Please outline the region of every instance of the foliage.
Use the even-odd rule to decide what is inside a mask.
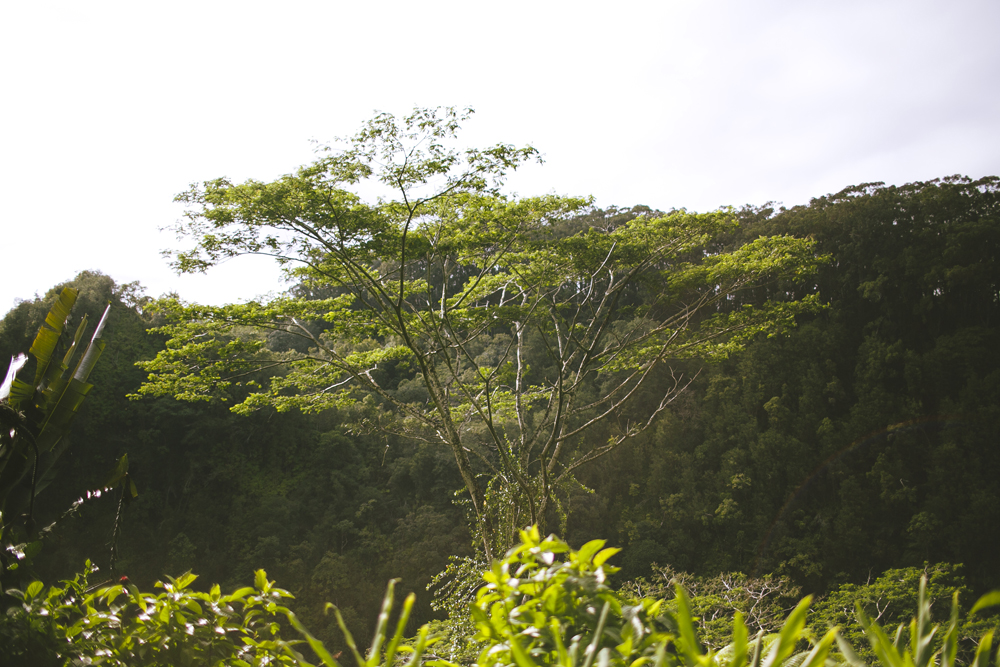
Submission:
[[[6,585],[24,576],[24,567],[30,564],[41,548],[41,539],[50,532],[54,524],[39,530],[35,527],[35,498],[51,482],[53,467],[66,451],[70,424],[93,385],[87,382],[106,344],[102,337],[111,305],[105,308],[91,339],[80,352],[82,339],[87,329],[87,315],[82,317],[69,343],[59,347],[80,290],[67,287],[61,290],[38,329],[28,353],[13,357],[0,391],[0,550],[0,580]],[[137,489],[129,476],[127,456],[122,456],[102,488],[87,493],[88,498],[119,486],[121,490],[111,543],[111,562],[114,567],[120,523],[125,503],[137,497]],[[21,379],[18,375],[26,366],[33,375],[31,382]],[[84,501],[81,497],[66,513],[71,513]]]
[[[853,187],[791,209],[764,207],[744,210],[731,247],[761,235],[792,234],[812,237],[835,261],[821,267],[814,281],[829,308],[806,319],[786,336],[754,341],[743,353],[705,371],[634,445],[581,472],[580,480],[596,493],[575,493],[569,506],[568,540],[580,543],[618,526],[617,540],[626,548],[622,575],[626,580],[650,575],[649,562],[665,563],[707,578],[729,571],[787,576],[805,592],[824,593],[846,582],[863,583],[874,573],[935,562],[962,563],[970,589],[977,595],[996,585],[1000,559],[993,533],[981,527],[1000,522],[1000,450],[994,445],[1000,424],[1000,302],[997,297],[1000,238],[1000,179],[951,178],[896,187],[873,184]]]
[[[942,562],[961,563],[970,599],[996,586],[1000,558],[990,526],[1000,521],[1000,354],[1000,302],[992,296],[999,281],[996,179],[948,179],[900,186],[859,185],[792,209],[750,208],[735,213],[739,226],[719,239],[724,251],[763,235],[807,235],[834,260],[796,293],[817,289],[830,307],[804,319],[788,335],[754,341],[740,354],[706,368],[631,444],[577,469],[579,484],[558,493],[568,523],[557,532],[574,545],[605,536],[624,547],[612,583],[654,575],[649,563],[669,564],[704,581],[738,570],[757,580],[769,572],[816,596],[816,610],[842,586],[872,584],[881,572]],[[417,591],[410,622],[417,626],[444,613],[432,610],[424,586],[452,555],[469,556],[469,535],[451,498],[464,483],[449,448],[357,426],[361,422],[393,426],[376,400],[312,415],[262,408],[246,418],[228,413],[224,404],[124,400],[146,377],[132,362],[153,358],[166,339],[145,329],[164,322],[133,287],[116,285],[105,276],[88,272],[40,297],[20,303],[0,324],[0,359],[28,350],[52,305],[66,285],[81,291],[66,331],[75,331],[84,312],[95,323],[111,300],[106,351],[88,382],[95,384],[74,421],[69,446],[34,508],[38,526],[47,525],[80,497],[80,489],[98,489],[127,449],[130,471],[143,491],[124,518],[118,568],[145,590],[164,574],[192,569],[229,591],[252,582],[254,568],[263,567],[295,594],[294,611],[331,650],[345,648],[341,631],[322,606],[334,600],[355,637],[372,635],[386,579],[401,577],[400,592]],[[34,563],[37,576],[49,582],[66,577],[88,557],[106,570],[111,521],[100,505],[114,501],[107,495],[79,506],[75,520],[61,522]],[[378,382],[414,402],[427,400],[412,369],[398,363],[373,372]],[[587,226],[618,228],[643,210],[600,212],[556,224],[567,233]],[[655,408],[671,378],[662,365],[635,396],[634,417]],[[283,330],[259,334],[268,355],[306,352],[305,339]],[[579,450],[608,442],[620,425],[607,421],[580,436]],[[718,636],[699,626],[703,643],[718,648],[729,632],[720,616]],[[699,372],[698,360],[681,360],[670,367],[689,378]],[[845,634],[858,631],[849,604],[839,621]],[[527,342],[531,369],[540,368],[537,337]],[[253,388],[232,389],[230,404],[243,401]],[[299,285],[296,296],[337,296]],[[638,287],[628,295],[639,305],[646,298]],[[735,303],[766,297],[750,290]],[[324,324],[310,321],[305,325],[318,336]],[[490,469],[472,456],[477,475]],[[936,602],[933,613],[947,612],[948,603]],[[827,626],[808,622],[821,635]]]
[[[516,199],[499,192],[507,173],[538,154],[534,149],[501,144],[483,149],[454,149],[457,131],[472,111],[418,109],[403,119],[379,113],[340,152],[325,147],[317,161],[271,183],[210,180],[177,197],[191,207],[177,232],[196,244],[174,257],[178,271],[202,271],[223,260],[245,254],[273,255],[301,285],[299,296],[216,308],[165,301],[167,348],[143,366],[151,376],[139,393],[193,400],[231,400],[243,414],[265,406],[314,412],[373,399],[385,412],[372,425],[446,447],[454,457],[475,511],[477,537],[488,560],[515,540],[514,526],[546,522],[557,494],[574,480],[575,471],[644,431],[691,380],[666,369],[673,358],[725,358],[749,340],[789,329],[798,313],[815,308],[815,294],[786,292],[778,298],[732,306],[733,299],[762,285],[809,276],[819,263],[810,241],[787,236],[761,237],[722,252],[708,243],[735,225],[732,213],[631,215],[625,221],[573,217],[591,212],[588,200],[552,196]],[[661,367],[672,377],[647,410],[631,411],[634,401]],[[299,338],[300,345],[277,356],[266,349],[263,333],[277,330]],[[392,193],[368,204],[353,190],[369,179]],[[586,441],[583,434],[602,424],[613,425],[603,441]],[[498,502],[492,503],[476,469],[488,470]],[[399,382],[386,382],[385,370],[406,369]]]
[[[858,621],[863,627],[878,662],[885,667],[898,667],[903,665],[917,667],[941,666],[948,667],[955,664],[959,654],[959,613],[958,592],[953,593],[950,619],[943,630],[940,624],[932,624],[931,604],[926,591],[927,579],[925,575],[920,579],[916,616],[906,625],[900,623],[892,639],[880,625],[865,614],[859,603],[856,608]],[[983,635],[975,645],[975,652],[969,664],[985,667],[990,664],[994,629]],[[847,662],[859,666],[864,664],[846,641],[838,636],[838,643]],[[980,599],[973,608],[972,614],[983,608],[1000,604],[1000,593],[995,592]],[[992,660],[994,664],[1000,663],[1000,650]]]
[[[705,646],[717,650],[733,641],[732,633],[735,615],[740,613],[749,633],[763,632],[767,635],[776,633],[781,627],[786,617],[795,607],[800,598],[800,592],[787,577],[769,575],[753,577],[740,573],[724,573],[711,577],[702,577],[679,571],[669,566],[653,565],[653,577],[627,581],[621,590],[631,597],[665,599],[670,607],[676,606],[676,590],[683,589],[688,596],[693,615],[697,618],[700,639]]]
[[[483,583],[483,572],[490,569],[491,564],[482,562],[481,556],[450,557],[446,568],[436,575],[427,588],[433,592],[432,608],[445,614],[445,619],[430,621],[431,634],[438,639],[435,651],[452,662],[467,664],[475,662],[483,647],[475,638],[477,633],[474,618],[467,611],[476,603],[477,595]]]
[[[877,657],[866,642],[867,626],[876,621],[883,627],[903,626],[906,636],[912,609],[926,609],[927,620],[951,621],[947,610],[954,600],[969,596],[969,592],[960,573],[961,567],[943,563],[921,568],[906,568],[889,570],[872,582],[862,585],[844,584],[819,600],[813,607],[810,617],[810,626],[816,629],[839,626],[843,637],[857,649],[858,654],[870,661]],[[985,619],[981,613],[978,620],[964,616],[955,628],[958,649],[970,658],[975,649],[976,641],[996,624],[997,618]],[[934,640],[939,644],[943,639],[939,634]],[[962,608],[956,608],[953,613],[960,613]],[[859,610],[864,619],[858,616]]]
[[[568,667],[598,665],[685,665],[689,667],[717,665],[777,665],[791,658],[802,635],[809,597],[796,606],[777,634],[766,637],[761,630],[751,642],[740,612],[735,613],[733,634],[735,641],[717,654],[704,649],[697,636],[696,622],[687,593],[678,584],[673,604],[647,597],[637,600],[625,599],[606,587],[606,574],[615,570],[604,562],[619,549],[605,549],[603,540],[592,541],[577,551],[553,536],[541,540],[536,528],[521,532],[522,543],[511,550],[502,563],[497,563],[484,577],[487,583],[480,589],[472,613],[480,634],[475,637],[486,644],[476,663],[482,667],[497,665],[557,665]],[[811,651],[795,655],[797,665],[823,665],[836,633],[832,630]]]
[[[604,540],[595,540],[576,550],[552,535],[543,539],[535,528],[521,532],[521,542],[482,576],[486,583],[480,587],[470,611],[477,631],[475,637],[454,636],[465,627],[459,618],[432,625],[443,641],[434,647],[437,652],[465,664],[473,662],[484,667],[496,665],[545,665],[636,664],[701,665],[759,664],[766,658],[774,665],[792,656],[805,636],[803,627],[808,599],[794,607],[787,621],[783,618],[773,625],[774,634],[760,630],[751,642],[741,612],[716,599],[716,611],[728,615],[729,637],[738,640],[717,653],[708,648],[698,634],[705,627],[695,614],[696,604],[681,585],[675,584],[669,591],[670,599],[616,592],[607,585],[607,576],[618,570],[606,562],[620,550],[604,547]],[[822,664],[834,636],[831,632],[816,651],[795,653],[795,660],[804,664]],[[702,609],[711,610],[707,597],[699,601]]]
[[[961,574],[961,566],[940,563],[919,568],[911,567],[886,571],[874,580],[860,585],[845,583],[816,598],[810,607],[805,637],[816,638],[834,626],[863,659],[873,662],[877,657],[870,647],[864,623],[857,616],[858,609],[868,618],[886,628],[908,623],[912,610],[924,603],[935,610],[937,620],[946,622],[954,594],[966,599],[971,594]],[[732,641],[733,620],[739,612],[751,633],[761,631],[767,636],[778,632],[786,616],[798,604],[799,592],[787,578],[770,575],[755,578],[739,573],[726,573],[712,577],[700,577],[668,567],[654,566],[654,577],[626,582],[623,592],[634,597],[649,597],[667,600],[669,606],[674,601],[676,586],[681,587],[688,594],[701,640],[705,646],[717,650]],[[976,619],[964,616],[958,627],[960,657],[970,661],[975,651],[976,641],[995,625],[998,619],[980,616]],[[927,585],[921,594],[921,580]]]
[[[246,587],[224,596],[216,585],[206,594],[189,589],[196,577],[189,573],[156,585],[163,590],[158,594],[142,594],[126,581],[95,588],[88,586],[88,576],[93,571],[89,569],[61,586],[52,586],[45,590],[41,582],[34,582],[23,591],[7,590],[7,594],[18,598],[22,603],[11,610],[1,627],[2,633],[0,652],[9,658],[19,658],[25,664],[91,664],[92,660],[108,666],[179,665],[294,664],[279,636],[280,622],[285,620],[283,600],[291,595],[273,586],[261,569],[257,574],[254,588]]]
[[[521,532],[521,543],[511,549],[503,560],[495,563],[483,576],[486,583],[480,589],[470,610],[478,632],[475,638],[486,645],[478,659],[479,665],[535,664],[591,664],[599,652],[608,657],[615,648],[615,663],[630,664],[641,658],[652,659],[657,649],[668,637],[669,628],[656,621],[661,604],[648,599],[634,606],[625,605],[606,583],[606,574],[616,570],[604,564],[618,549],[604,548],[604,541],[592,541],[577,551],[553,536],[541,539],[537,526]]]
[[[146,591],[164,576],[191,569],[229,591],[252,583],[255,569],[263,567],[295,594],[294,611],[329,646],[344,647],[342,634],[333,618],[322,613],[327,599],[338,603],[353,634],[371,637],[387,579],[403,576],[400,595],[422,590],[431,577],[446,565],[448,554],[468,553],[469,537],[450,495],[463,484],[448,453],[428,445],[363,434],[346,435],[343,423],[353,416],[335,410],[318,416],[263,410],[250,417],[238,417],[220,407],[161,399],[141,403],[125,400],[125,394],[135,391],[144,376],[132,362],[153,357],[164,340],[145,330],[157,321],[137,285],[118,285],[102,274],[85,272],[34,300],[22,302],[0,322],[0,354],[28,349],[52,304],[66,286],[80,292],[66,330],[74,331],[84,316],[97,322],[110,300],[111,308],[102,338],[109,347],[88,381],[94,385],[67,435],[72,441],[35,503],[36,524],[48,527],[45,548],[35,555],[30,569],[19,559],[18,578],[8,578],[5,585],[23,589],[33,576],[49,582],[68,577],[88,558],[106,572],[112,569],[110,544],[117,544],[115,568]],[[117,522],[113,508],[121,495],[104,487],[127,450],[128,472],[142,491]],[[414,605],[410,621],[418,626],[435,615],[423,594]],[[21,537],[13,544],[31,544]]]
[[[522,541],[484,575],[485,583],[471,609],[482,647],[477,665],[517,665],[521,667],[558,664],[567,667],[597,663],[605,665],[716,665],[720,667],[793,665],[797,667],[844,664],[860,667],[865,664],[834,625],[814,634],[806,626],[811,597],[803,598],[770,633],[763,627],[752,637],[739,609],[732,614],[732,642],[717,652],[703,647],[691,598],[682,586],[676,583],[671,603],[653,598],[627,599],[608,589],[605,576],[614,569],[604,564],[618,549],[604,549],[601,539],[587,544],[577,551],[553,536],[541,539],[536,528],[521,532]],[[944,632],[932,624],[926,576],[921,576],[916,599],[917,617],[908,624],[908,634],[901,624],[892,640],[878,623],[869,618],[859,600],[856,616],[879,664],[888,667],[939,665],[949,667],[960,657],[958,591],[954,592],[950,619]],[[993,632],[978,635],[965,663],[983,666],[1000,661],[1000,655],[990,656]],[[983,597],[973,608],[973,613],[1000,602],[1000,591]],[[908,637],[912,648],[903,647]]]
[[[106,319],[107,310],[95,330],[93,337],[75,362],[86,327],[86,318],[80,323],[62,358],[54,358],[67,321],[77,298],[77,291],[66,287],[58,297],[39,329],[29,351],[30,359],[23,354],[13,359],[0,392],[3,426],[0,455],[0,508],[6,523],[26,509],[29,521],[40,473],[44,475],[62,453],[60,445],[78,408],[92,387],[87,380],[105,345],[101,337]],[[33,360],[33,380],[27,381],[16,377],[29,360]]]
[[[205,593],[190,589],[197,576],[190,573],[155,584],[164,591],[158,594],[144,594],[124,576],[119,583],[88,586],[88,576],[97,570],[88,563],[84,572],[61,586],[44,589],[42,582],[34,581],[23,591],[12,589],[4,593],[21,601],[0,622],[0,655],[26,665],[100,664],[115,667],[204,665],[208,666],[309,665],[300,649],[309,648],[326,666],[340,667],[325,646],[310,633],[285,604],[292,595],[268,580],[264,570],[257,570],[253,587],[244,587],[224,596],[217,584]],[[414,645],[401,644],[415,596],[410,594],[405,601],[394,632],[386,644],[387,624],[393,605],[395,580],[389,583],[373,642],[367,657],[362,657],[336,606],[331,605],[359,667],[393,666],[396,653],[412,653],[408,666],[420,664],[427,641],[427,627],[422,628]],[[288,640],[289,624],[304,639]]]
[[[865,663],[834,626],[818,640],[806,629],[809,596],[799,602],[773,634],[760,630],[752,638],[739,610],[733,616],[732,642],[717,652],[702,646],[689,594],[677,584],[672,603],[651,598],[629,599],[614,592],[606,585],[606,575],[615,569],[606,563],[616,552],[599,539],[574,550],[553,535],[543,539],[535,527],[521,532],[521,542],[483,574],[484,581],[470,610],[481,649],[474,663],[481,667],[558,665],[562,667],[620,666],[697,667],[834,667],[839,664],[865,667]],[[0,622],[0,653],[31,665],[101,664],[108,665],[310,665],[303,653],[308,650],[326,667],[340,667],[339,659],[285,605],[291,594],[274,586],[262,569],[256,572],[254,585],[223,596],[218,585],[203,593],[189,588],[196,578],[189,573],[156,585],[164,592],[145,595],[125,578],[119,583],[88,586],[88,571],[56,588],[33,582],[24,590],[5,591],[20,602]],[[993,631],[985,632],[964,661],[960,649],[958,593],[954,593],[951,617],[944,629],[932,621],[926,575],[919,582],[916,618],[898,628],[893,638],[857,604],[857,617],[880,667],[952,667],[958,663],[982,667],[1000,664],[1000,653],[991,656]],[[371,647],[362,655],[336,606],[329,604],[345,636],[348,649],[358,667],[395,666],[399,654],[410,653],[406,666],[456,667],[456,662],[426,652],[443,638],[431,635],[431,626],[422,626],[413,639],[404,639],[415,597],[408,594],[393,628],[394,580],[386,591]],[[1000,591],[982,597],[970,613],[1000,604]],[[291,629],[304,639],[289,640]]]

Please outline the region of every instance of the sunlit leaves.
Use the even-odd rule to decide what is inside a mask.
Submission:
[[[764,305],[742,293],[771,283],[800,281],[820,264],[810,241],[787,236],[757,239],[730,253],[717,252],[708,243],[736,227],[734,212],[639,214],[601,225],[583,222],[593,203],[589,199],[554,196],[515,198],[500,193],[506,174],[538,155],[534,149],[499,144],[482,149],[460,147],[456,134],[471,110],[418,109],[404,118],[379,113],[339,147],[323,147],[317,161],[272,182],[216,180],[197,185],[177,198],[190,206],[177,231],[195,246],[175,255],[175,269],[195,272],[240,254],[273,255],[309,297],[283,297],[272,302],[210,309],[166,303],[168,346],[144,366],[152,374],[139,393],[194,400],[225,399],[240,413],[263,407],[317,411],[370,397],[413,436],[434,439],[452,450],[483,527],[494,522],[483,514],[484,493],[468,459],[472,450],[516,489],[503,492],[528,504],[531,523],[542,519],[554,492],[581,465],[608,452],[644,429],[686,385],[679,377],[643,421],[632,420],[604,445],[577,450],[570,441],[595,425],[624,415],[648,377],[672,359],[722,359],[756,336],[779,334],[818,302],[791,293]],[[270,331],[298,337],[300,343],[278,352],[265,344]],[[375,182],[387,195],[367,200],[350,190],[363,181]],[[426,399],[414,402],[397,391],[398,382],[420,382]],[[386,368],[406,368],[406,376],[385,384]],[[607,387],[601,398],[580,400],[597,383]],[[488,362],[478,360],[484,345],[499,350]],[[493,537],[482,538],[488,555]]]
[[[16,632],[34,648],[21,658],[40,659],[39,651],[44,644],[50,656],[72,664],[101,664],[115,666],[174,664],[245,664],[301,665],[300,656],[294,647],[300,642],[284,640],[277,632],[280,622],[292,615],[283,603],[291,595],[270,583],[262,569],[255,574],[255,585],[224,596],[216,585],[207,593],[191,590],[196,576],[189,573],[157,583],[160,593],[142,593],[126,579],[94,587],[86,585],[89,571],[59,586],[44,587],[41,582],[32,582],[23,595],[24,605],[9,612],[7,633]],[[3,647],[10,652],[16,645]]]

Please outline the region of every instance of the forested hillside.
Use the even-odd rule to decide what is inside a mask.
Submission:
[[[967,575],[980,586],[995,585],[998,565],[993,531],[978,528],[1000,519],[999,450],[996,446],[1000,369],[998,354],[998,246],[997,179],[949,179],[900,187],[858,186],[793,209],[743,209],[740,234],[728,242],[739,243],[758,234],[791,233],[815,238],[819,249],[834,258],[817,276],[818,290],[829,307],[785,336],[757,341],[747,352],[711,368],[641,445],[619,453],[614,464],[593,468],[586,480],[599,493],[580,497],[577,530],[590,535],[605,525],[621,525],[630,576],[641,574],[651,560],[705,573],[728,570],[787,573],[810,590],[822,590],[836,582],[861,580],[891,567],[941,561],[965,563]]]
[[[575,472],[580,483],[559,488],[547,525],[574,545],[599,537],[623,547],[618,582],[652,575],[654,563],[706,577],[726,572],[785,575],[804,592],[824,593],[840,584],[869,582],[888,569],[942,562],[963,564],[966,581],[979,593],[1000,583],[994,526],[1000,522],[1000,315],[1000,179],[949,178],[897,187],[866,183],[794,208],[750,207],[737,212],[738,228],[719,230],[710,247],[728,253],[761,236],[789,235],[815,241],[816,256],[826,256],[816,273],[798,283],[790,278],[739,295],[731,307],[818,294],[824,308],[798,314],[796,328],[760,334],[741,351],[708,359],[690,356],[658,367],[649,390],[627,409],[638,415],[655,412],[673,372],[697,378],[659,413],[649,428]],[[433,617],[427,583],[455,556],[475,554],[464,481],[453,454],[435,443],[371,427],[382,413],[373,402],[342,403],[309,415],[265,405],[235,415],[225,403],[179,401],[169,396],[131,400],[146,375],[134,363],[151,359],[164,347],[164,335],[146,331],[166,322],[138,285],[118,285],[99,273],[83,273],[70,283],[82,292],[72,318],[97,317],[110,300],[106,350],[90,381],[95,385],[73,426],[71,446],[36,504],[40,525],[56,518],[87,489],[98,488],[125,452],[140,496],[126,508],[116,568],[146,589],[161,576],[194,569],[205,580],[241,586],[261,567],[296,595],[296,608],[319,637],[336,641],[333,619],[320,613],[325,601],[344,609],[349,624],[367,635],[390,576],[418,594],[415,621]],[[52,582],[80,569],[85,558],[107,567],[116,499],[85,501],[75,516],[61,519],[34,565],[40,578]],[[0,358],[26,350],[61,285],[40,299],[21,302],[0,323]],[[640,208],[606,211],[578,210],[566,225],[570,234],[601,224],[615,226],[656,213]],[[274,357],[305,349],[300,338],[274,330],[261,340]],[[404,364],[387,364],[379,382],[403,392],[415,376]],[[584,436],[599,444],[615,436],[615,425],[604,424]],[[638,309],[655,291],[638,289],[628,295]]]

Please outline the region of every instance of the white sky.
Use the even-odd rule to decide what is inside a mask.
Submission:
[[[311,140],[351,135],[376,109],[404,114],[414,106],[471,105],[478,112],[462,135],[471,145],[532,143],[546,155],[547,164],[520,171],[509,183],[520,194],[595,195],[598,205],[681,207],[697,211],[774,200],[789,206],[862,182],[902,183],[959,173],[975,177],[1000,173],[1000,1],[690,2],[454,2],[291,0],[281,2],[70,2],[5,2],[0,11],[0,221],[3,255],[0,313],[85,269],[101,270],[120,282],[139,280],[153,296],[176,290],[187,300],[214,303],[238,301],[281,288],[277,272],[265,258],[240,258],[203,276],[176,277],[158,252],[178,243],[160,228],[174,223],[183,209],[171,199],[193,181],[218,177],[272,179],[312,159]]]

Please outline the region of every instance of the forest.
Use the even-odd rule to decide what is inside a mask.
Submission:
[[[0,360],[38,349],[39,331],[69,290],[76,297],[49,353],[56,360],[82,346],[101,321],[100,354],[69,417],[45,417],[41,433],[63,418],[67,428],[47,447],[38,432],[16,447],[45,398],[19,412],[5,407],[2,443],[4,605],[9,619],[0,624],[0,649],[62,662],[66,649],[41,648],[32,614],[57,619],[57,607],[102,580],[108,608],[153,589],[165,581],[163,604],[218,605],[222,590],[257,591],[230,602],[245,614],[279,614],[267,631],[304,640],[284,653],[330,664],[358,638],[379,637],[364,664],[392,664],[398,644],[426,662],[577,665],[564,618],[561,633],[496,625],[488,604],[595,595],[584,611],[581,661],[589,667],[611,627],[624,664],[703,664],[717,650],[734,664],[753,663],[753,633],[774,633],[767,660],[807,665],[834,659],[893,663],[864,619],[903,625],[949,659],[988,664],[990,631],[998,618],[971,608],[1000,586],[1000,446],[1000,178],[951,176],[906,185],[860,184],[788,209],[770,204],[700,214],[635,207],[598,209],[586,198],[515,199],[500,193],[504,175],[536,154],[506,145],[461,152],[450,147],[461,117],[421,112],[401,121],[383,116],[370,121],[345,150],[320,152],[316,162],[271,183],[210,181],[177,196],[189,211],[177,230],[194,244],[172,259],[179,271],[198,271],[243,254],[273,254],[294,285],[272,302],[212,307],[188,303],[178,294],[152,299],[138,283],[120,284],[95,269],[18,304],[0,321]],[[559,579],[554,598],[505,581],[499,563]],[[380,614],[389,580],[396,597],[410,597],[395,636]],[[348,186],[372,179],[396,193],[367,204]],[[834,624],[855,647],[857,656],[827,632]],[[189,664],[259,664],[245,657],[203,662]],[[926,650],[914,648],[912,664],[927,665]],[[16,377],[41,370],[40,356]],[[932,638],[930,623],[953,623]]]

